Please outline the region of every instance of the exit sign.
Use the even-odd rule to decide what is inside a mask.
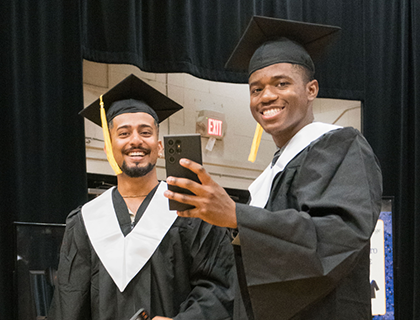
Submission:
[[[209,118],[208,119],[208,134],[210,135],[222,137],[222,127],[223,121],[215,119]]]
[[[212,138],[211,140],[217,139],[218,140],[222,140],[226,133],[227,126],[227,122],[225,120],[225,116],[223,113],[212,110],[200,110],[197,116],[196,125],[196,133],[198,133],[204,138]]]

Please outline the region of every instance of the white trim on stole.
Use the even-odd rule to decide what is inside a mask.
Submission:
[[[248,189],[251,195],[251,200],[249,205],[263,208],[266,206],[270,193],[272,183],[276,175],[283,170],[290,161],[299,153],[309,145],[309,144],[328,132],[343,127],[319,122],[313,122],[304,127],[289,140],[279,158],[273,167],[271,167],[271,163],[255,181],[250,185]]]
[[[82,207],[82,214],[88,235],[94,249],[105,268],[121,292],[123,292],[126,287],[130,282],[144,266],[155,251],[177,217],[176,211],[169,210],[168,199],[162,195],[167,188],[167,184],[161,181],[155,194],[143,215],[132,231],[125,238],[122,232],[115,212],[112,200],[112,188],[103,193],[102,195],[89,202]]]

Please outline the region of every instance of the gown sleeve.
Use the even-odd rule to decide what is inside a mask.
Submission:
[[[195,228],[193,239],[189,244],[189,249],[191,261],[190,268],[190,280],[191,290],[186,299],[180,306],[180,313],[173,320],[225,320],[232,319],[234,292],[233,284],[236,275],[234,265],[233,249],[230,243],[230,237],[226,229],[212,226],[200,220],[196,219],[200,224]]]
[[[48,316],[48,320],[66,320],[71,319],[73,320],[90,319],[90,284],[91,274],[90,251],[88,237],[82,220],[80,208],[70,213],[66,221],[66,227],[60,252],[60,259],[57,276],[57,283]]]
[[[355,266],[368,245],[380,211],[382,188],[381,172],[375,156],[365,139],[355,129],[345,128],[333,134],[329,134],[312,144],[290,162],[285,169],[273,182],[270,198],[265,209],[239,204],[236,209],[242,259],[246,277],[247,285],[255,315],[264,315],[267,309],[275,309],[285,314],[284,318],[289,318],[310,304],[320,299],[337,286],[342,279],[348,275]]]

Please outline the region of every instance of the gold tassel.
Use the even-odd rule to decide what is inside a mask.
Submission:
[[[250,152],[248,159],[248,161],[253,162],[255,161],[257,154],[263,131],[263,129],[259,123],[257,123],[257,125],[254,136]]]
[[[105,110],[102,95],[100,97],[100,111],[103,133],[105,145],[105,149],[108,161],[114,171],[116,175],[121,174],[122,172],[120,168],[116,162],[113,154],[111,141],[109,133]]]

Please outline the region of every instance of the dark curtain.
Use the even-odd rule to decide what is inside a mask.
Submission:
[[[380,159],[384,175],[384,195],[395,196],[394,231],[394,260],[396,311],[397,319],[420,319],[420,120],[420,2],[416,0],[384,0],[380,1],[365,1],[364,9],[366,66],[365,85],[364,132]]]
[[[172,0],[154,1],[129,0],[124,7],[117,1],[85,1],[83,9],[83,52],[84,58],[98,62],[115,63],[127,63],[139,66],[142,70],[152,72],[187,72],[206,79],[215,80],[235,81],[242,76],[224,71],[223,66],[243,29],[246,25],[252,11],[252,2],[187,0],[183,1]]]
[[[126,6],[121,6],[118,1],[85,1],[83,9],[83,55],[85,59],[107,63],[126,63],[135,65],[144,71],[161,73],[174,72],[186,72],[204,79],[228,82],[247,83],[246,73],[226,71],[224,66],[252,15],[264,15],[323,24],[338,25],[342,27],[342,37],[329,51],[324,60],[319,63],[317,76],[321,83],[320,96],[350,99],[361,99],[363,94],[363,48],[360,44],[363,38],[363,18],[361,14],[362,0],[339,3],[333,0],[317,0],[316,5],[310,0],[269,1],[265,0],[247,1],[196,0],[184,1],[147,1],[129,0]]]
[[[384,177],[384,196],[395,196],[394,225],[395,311],[397,319],[420,319],[419,282],[420,266],[420,220],[417,216],[420,208],[419,150],[420,146],[419,120],[419,81],[420,71],[419,60],[420,16],[419,1],[412,0],[346,1],[324,0],[291,0],[207,1],[203,0],[151,2],[131,0],[126,8],[121,8],[118,1],[110,0],[92,4],[87,2],[83,9],[83,54],[86,59],[109,63],[127,63],[136,65],[142,70],[152,72],[186,72],[204,79],[229,82],[247,82],[244,74],[224,71],[223,66],[250,18],[254,14],[342,26],[341,38],[333,45],[323,61],[318,62],[316,76],[320,83],[320,97],[363,100],[363,132],[373,147],[382,165]]]
[[[0,105],[2,113],[1,164],[0,258],[0,319],[11,319],[17,303],[13,300],[13,267],[15,263],[13,221],[64,223],[66,216],[73,208],[87,200],[83,119],[77,114],[83,107],[82,66],[80,38],[80,7],[77,1],[53,0],[33,1],[7,0],[0,3],[1,42]]]

